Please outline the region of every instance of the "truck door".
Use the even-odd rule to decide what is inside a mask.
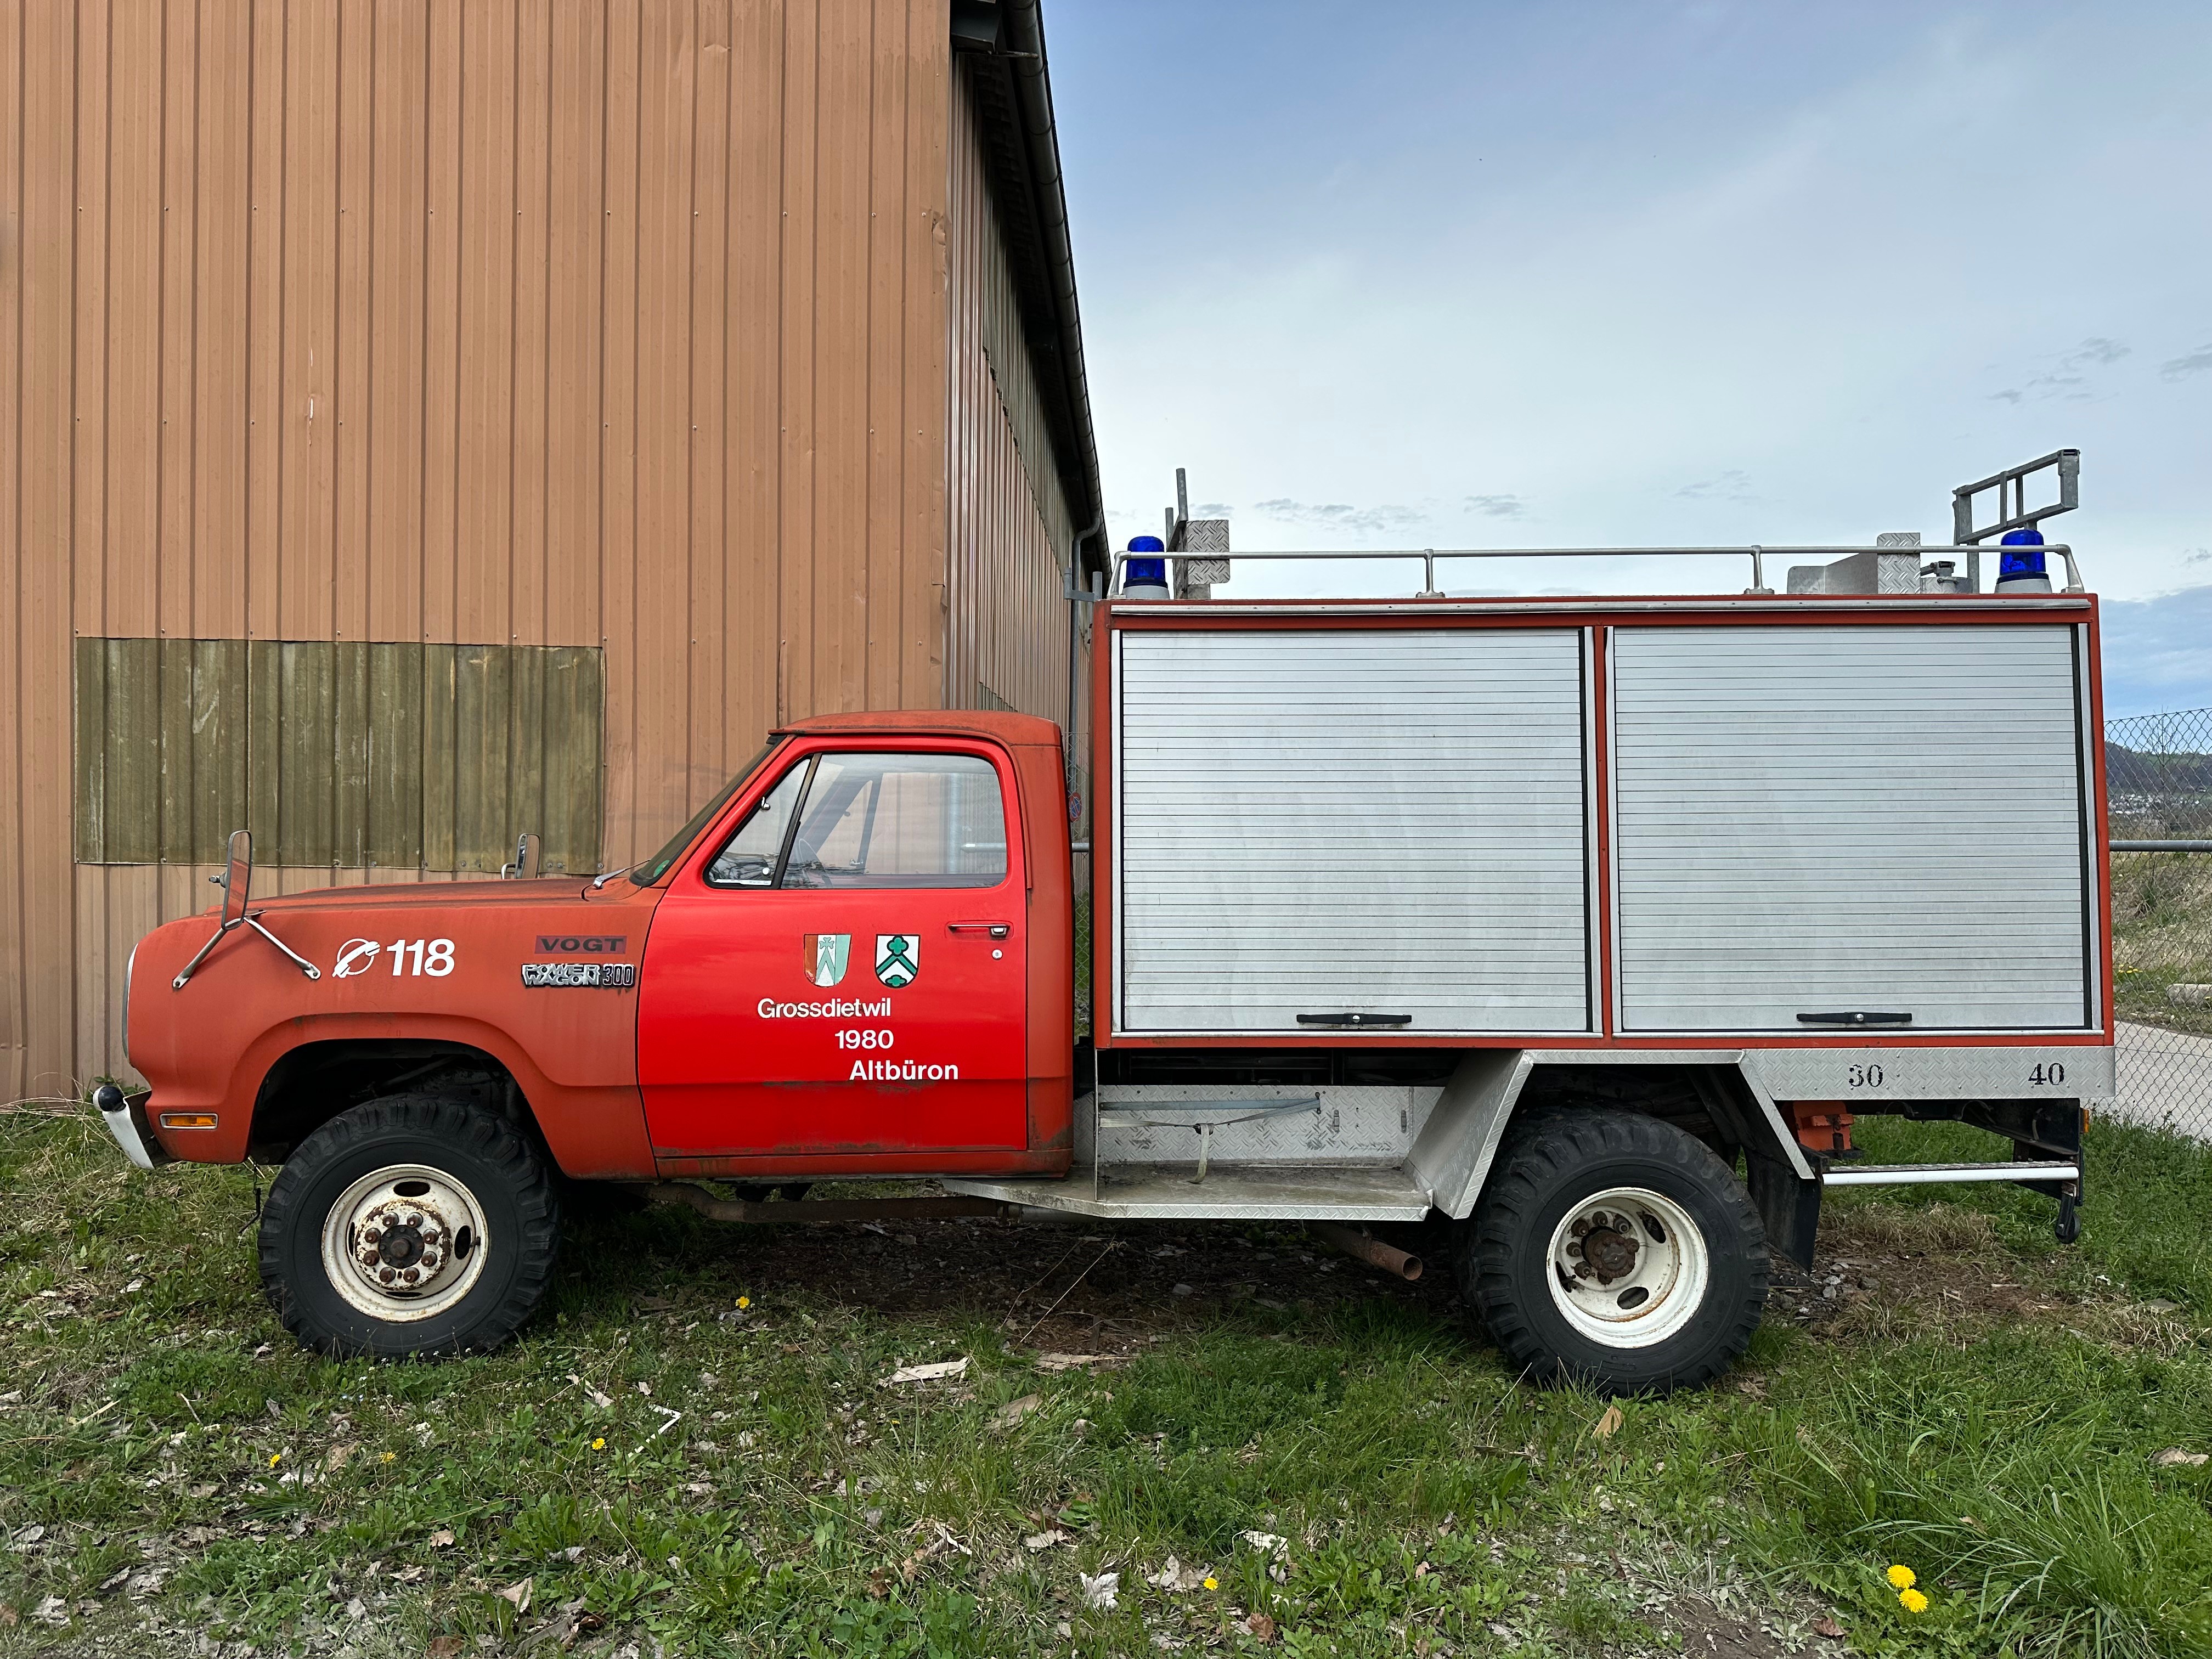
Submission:
[[[651,1139],[659,1156],[821,1159],[858,1169],[897,1156],[1026,1147],[1024,1020],[1025,881],[1018,837],[1010,833],[1015,779],[1008,758],[983,744],[920,739],[892,750],[878,738],[872,747],[803,742],[728,836],[689,860],[657,910],[642,967],[639,1016],[640,1073]]]

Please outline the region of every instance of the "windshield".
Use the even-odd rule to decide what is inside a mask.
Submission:
[[[628,877],[636,886],[648,886],[659,880],[750,776],[755,774],[784,740],[774,738],[749,763],[690,818],[669,842],[650,860],[634,867]]]

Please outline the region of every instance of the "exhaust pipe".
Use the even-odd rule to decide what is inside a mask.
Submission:
[[[1363,1233],[1334,1223],[1314,1222],[1307,1224],[1311,1235],[1352,1257],[1410,1282],[1419,1279],[1424,1268],[1421,1259]]]

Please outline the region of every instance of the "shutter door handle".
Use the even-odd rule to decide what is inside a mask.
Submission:
[[[1321,1013],[1300,1013],[1296,1018],[1298,1024],[1345,1028],[1364,1027],[1401,1027],[1412,1024],[1413,1015],[1405,1014],[1348,1012]]]
[[[1002,922],[958,921],[948,923],[948,932],[955,934],[979,932],[985,933],[994,939],[1006,939],[1011,934],[1011,925]]]
[[[1899,1026],[1911,1024],[1913,1015],[1906,1012],[1840,1011],[1826,1012],[1799,1012],[1796,1018],[1800,1024],[1816,1025],[1860,1026],[1881,1025]]]

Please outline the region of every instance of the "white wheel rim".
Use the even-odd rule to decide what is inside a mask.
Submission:
[[[489,1243],[482,1208],[466,1186],[445,1171],[412,1164],[386,1166],[361,1176],[343,1193],[327,1212],[321,1232],[321,1261],[329,1281],[349,1306],[381,1322],[412,1322],[431,1318],[465,1297],[481,1277]]]
[[[1642,1188],[1613,1188],[1577,1200],[1556,1226],[1546,1256],[1547,1278],[1554,1305],[1577,1333],[1607,1347],[1630,1349],[1650,1346],[1676,1334],[1697,1314],[1710,1282],[1710,1251],[1700,1231],[1681,1206],[1660,1194]]]

